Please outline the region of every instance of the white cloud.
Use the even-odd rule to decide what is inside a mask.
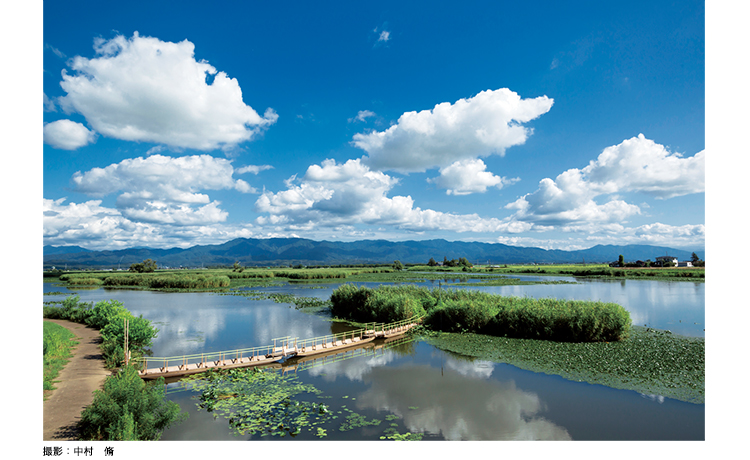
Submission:
[[[47,112],[56,112],[57,108],[55,102],[46,95],[46,93],[43,93],[43,101],[44,111]]]
[[[198,155],[175,158],[156,154],[145,158],[127,159],[103,168],[94,168],[83,173],[77,171],[72,179],[77,191],[94,196],[101,196],[121,192],[117,199],[117,206],[124,216],[133,221],[142,222],[155,222],[177,225],[191,225],[208,224],[225,221],[228,214],[218,208],[219,202],[211,202],[209,196],[198,191],[205,190],[233,189],[243,193],[256,192],[247,182],[232,177],[234,171],[230,161],[205,155]]]
[[[58,100],[65,111],[81,113],[95,131],[106,136],[123,140],[153,142],[181,148],[205,150],[228,148],[249,140],[276,121],[278,115],[270,108],[262,117],[244,102],[238,81],[217,70],[203,60],[195,61],[193,43],[186,40],[178,43],[164,42],[156,38],[142,37],[136,32],[130,40],[121,35],[109,40],[95,40],[96,57],[91,60],[77,55],[71,62],[72,73],[63,71],[61,86],[68,94]]]
[[[705,166],[704,151],[684,160],[680,155],[672,154],[664,147],[640,135],[613,146],[607,147],[597,159],[581,170],[573,168],[562,173],[554,180],[547,178],[540,181],[538,189],[507,205],[507,209],[517,210],[511,219],[538,225],[577,228],[586,228],[592,225],[601,230],[603,225],[623,222],[630,217],[640,213],[640,208],[614,196],[601,205],[596,202],[595,198],[622,192],[640,192],[660,198],[667,198],[704,191],[704,170]]]
[[[256,209],[261,212],[266,212],[278,217],[283,215],[295,222],[318,220],[320,214],[336,215],[338,222],[342,219],[361,219],[366,212],[366,209],[376,205],[378,200],[383,197],[398,180],[379,172],[371,171],[358,160],[350,160],[340,166],[333,160],[325,160],[321,166],[311,164],[299,185],[295,185],[296,176],[287,181],[288,190],[277,193],[264,192],[256,203]],[[334,224],[326,219],[329,225]]]
[[[624,220],[633,215],[640,213],[640,209],[621,200],[612,200],[604,204],[597,204],[593,199],[599,194],[582,177],[579,170],[573,169],[560,174],[554,181],[548,178],[540,181],[538,191],[525,195],[514,202],[505,206],[506,209],[517,209],[512,219],[524,222],[547,226],[559,226],[566,225],[617,222]]]
[[[495,242],[516,246],[531,247],[537,247],[545,249],[578,250],[590,248],[598,244],[620,245],[635,244],[645,244],[659,246],[697,248],[705,246],[705,226],[702,224],[674,226],[658,222],[634,227],[627,227],[618,224],[600,225],[592,225],[587,228],[580,226],[560,228],[567,234],[563,239],[548,238],[544,239],[531,236],[504,235],[496,237]]]
[[[379,42],[386,42],[390,40],[390,32],[385,30],[380,32],[378,39]]]
[[[277,225],[296,230],[310,230],[316,228],[364,224],[374,226],[387,226],[412,231],[442,230],[460,232],[491,232],[504,230],[508,225],[496,218],[485,219],[475,214],[461,215],[423,209],[414,206],[414,200],[409,196],[387,196],[389,191],[397,184],[398,180],[381,172],[371,170],[359,160],[355,159],[339,165],[333,160],[326,160],[320,165],[311,165],[302,179],[292,177],[287,182],[288,189],[277,193],[265,191],[256,202],[256,211],[270,214],[257,219],[259,225]]]
[[[55,148],[66,150],[75,150],[96,141],[96,134],[85,127],[83,124],[64,119],[45,124],[43,130],[43,142]]]
[[[235,170],[237,174],[251,173],[256,175],[265,170],[273,169],[273,166],[267,165],[249,165],[242,167]]]
[[[660,223],[656,223],[643,225],[633,229],[633,237],[639,241],[642,241],[657,245],[665,244],[681,246],[694,245],[698,242],[704,242],[705,238],[705,224],[674,226]]]
[[[358,111],[358,112],[357,116],[348,120],[350,122],[362,122],[366,121],[367,118],[376,116],[376,113],[369,110],[361,110],[363,111]]]
[[[259,237],[251,225],[230,225],[222,224],[183,226],[161,225],[151,222],[135,222],[122,215],[118,210],[102,206],[100,200],[93,200],[80,203],[65,203],[66,198],[55,200],[43,199],[43,237],[45,245],[77,245],[94,250],[111,250],[137,246],[159,247],[163,248],[180,247],[184,248],[201,244],[216,244],[236,238]]]
[[[518,179],[508,179],[494,175],[490,172],[486,170],[486,164],[480,159],[468,159],[464,160],[460,160],[446,167],[440,169],[440,176],[432,179],[428,179],[428,182],[434,183],[440,188],[446,189],[446,194],[451,195],[466,195],[474,193],[485,193],[488,187],[495,187],[499,189],[506,185],[516,182]]]
[[[533,99],[521,99],[519,95],[507,89],[484,91],[471,98],[458,100],[454,104],[446,103],[437,104],[432,110],[403,113],[395,125],[382,132],[360,133],[353,137],[353,145],[366,151],[363,161],[373,169],[406,172],[422,172],[430,168],[445,167],[459,160],[488,156],[493,154],[504,155],[506,148],[524,143],[532,130],[520,125],[536,118],[550,110],[554,100],[544,96]]]
[[[638,136],[624,141],[618,145],[607,147],[598,157],[582,170],[590,182],[600,184],[601,190],[624,191],[637,191],[661,198],[668,198],[705,191],[705,151],[699,152],[692,157],[684,158],[679,153],[672,153],[665,147],[645,138],[642,133]]]
[[[67,56],[62,52],[58,49],[48,44],[45,44],[45,48],[47,48],[51,50],[57,57],[61,59],[65,59]]]

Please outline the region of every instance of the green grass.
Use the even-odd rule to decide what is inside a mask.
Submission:
[[[138,357],[145,353],[147,347],[151,346],[152,339],[156,338],[158,330],[152,326],[150,321],[141,316],[135,317],[118,300],[103,301],[97,302],[95,306],[92,302],[80,302],[79,295],[67,296],[62,302],[60,306],[44,305],[43,310],[43,317],[53,319],[62,319],[87,325],[100,330],[104,342],[100,347],[107,367],[112,368],[119,367],[124,361],[124,320],[128,318],[128,345],[133,357]]]
[[[43,321],[43,390],[51,390],[55,389],[54,384],[57,377],[69,360],[72,354],[72,350],[78,343],[74,334],[64,327],[48,321]]]
[[[494,267],[476,266],[469,270],[474,273],[513,274],[550,275],[607,278],[659,279],[705,281],[705,267],[683,268],[634,268],[628,267],[622,268],[610,267],[606,264],[551,264],[547,265],[503,265]],[[457,272],[462,273],[460,268],[434,267],[424,266],[410,266],[409,271]]]
[[[701,404],[705,402],[705,339],[681,336],[644,327],[633,326],[630,335],[625,339],[617,342],[577,343],[509,338],[467,333],[441,333],[423,330],[422,339],[438,348],[471,358],[509,364],[527,370],[561,376],[569,380],[599,384],[618,389],[632,390],[648,395],[659,395],[688,402]]]
[[[211,291],[222,292],[243,287],[266,287],[282,285],[288,283],[303,284],[313,284],[345,281],[351,282],[402,283],[421,283],[429,280],[441,282],[445,284],[459,284],[463,286],[489,286],[535,284],[558,284],[570,282],[552,281],[523,281],[498,273],[472,269],[435,269],[431,267],[414,267],[409,270],[396,270],[391,267],[371,266],[365,267],[264,268],[245,268],[240,271],[226,268],[218,268],[195,270],[160,270],[150,273],[141,273],[114,271],[85,271],[64,273],[58,278],[44,278],[64,282],[70,288],[82,289],[103,287],[108,288],[157,290],[164,291]],[[424,268],[425,272],[417,273],[413,268]]]

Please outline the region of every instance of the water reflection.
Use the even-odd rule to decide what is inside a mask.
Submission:
[[[462,289],[476,289],[495,294],[506,296],[567,299],[572,300],[588,300],[618,303],[630,312],[632,323],[641,326],[645,325],[659,329],[667,329],[681,335],[701,337],[705,336],[705,283],[685,281],[628,280],[596,280],[579,278],[575,284],[503,286],[467,287]]]
[[[371,387],[357,398],[357,407],[387,411],[402,417],[407,428],[412,432],[424,432],[441,435],[448,440],[518,440],[522,439],[555,440],[569,440],[570,436],[566,430],[546,420],[539,415],[546,408],[537,395],[518,389],[513,381],[500,382],[479,377],[468,377],[457,372],[445,372],[427,365],[411,366],[383,367],[375,368],[366,377],[365,382]]]
[[[404,357],[415,355],[414,342],[408,341],[380,352],[374,347],[363,347],[363,351],[372,348],[372,352],[354,359],[341,360],[309,369],[309,375],[333,383],[339,378],[363,383],[367,389],[356,396],[356,409],[361,410],[373,410],[398,415],[411,433],[426,433],[443,437],[448,440],[571,440],[567,431],[542,417],[546,407],[537,394],[516,388],[515,382],[490,379],[494,366],[492,362],[463,359],[449,355],[444,355],[441,369],[429,364],[402,363]]]
[[[569,381],[559,377],[525,371],[507,365],[463,359],[440,351],[422,342],[416,342],[298,371],[299,377],[331,397],[328,401],[350,404],[369,419],[394,414],[400,417],[399,431],[422,432],[433,438],[462,439],[704,439],[704,407],[669,399]],[[219,351],[267,344],[274,338],[288,335],[307,338],[330,334],[348,326],[317,315],[306,314],[270,299],[257,300],[236,296],[205,293],[168,293],[97,289],[78,292],[83,302],[118,299],[131,311],[155,322],[161,331],[152,348],[155,356],[171,356],[200,351]],[[688,324],[691,315],[703,322],[704,300],[704,283],[627,280],[623,282],[588,281],[564,285],[499,286],[467,289],[480,289],[504,295],[598,299],[624,304],[636,322],[682,334],[702,335],[703,326]],[[169,395],[191,413],[189,420],[166,431],[164,439],[235,439],[224,420],[214,420],[211,414],[196,411],[189,393]],[[280,286],[274,291],[327,299],[338,283],[323,288],[304,286]],[[334,425],[328,439],[377,439],[380,434],[354,430],[342,435]],[[45,282],[44,292],[64,292],[62,296],[45,296],[44,301],[61,300],[71,291]],[[698,327],[701,333],[692,334],[691,329]]]

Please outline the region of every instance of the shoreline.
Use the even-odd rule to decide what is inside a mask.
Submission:
[[[568,380],[602,385],[616,389],[635,391],[647,395],[657,395],[695,404],[705,404],[705,338],[681,336],[669,332],[641,326],[631,326],[631,337],[618,342],[582,343],[557,342],[534,339],[519,339],[470,333],[451,333],[427,331],[417,331],[421,340],[442,350],[477,359],[512,365],[524,370],[560,376]]]
[[[105,367],[103,358],[99,346],[102,340],[99,331],[85,325],[64,320],[42,319],[63,326],[76,336],[79,344],[71,350],[72,355],[69,361],[59,373],[55,384],[56,388],[50,392],[47,398],[43,403],[43,441],[78,440],[78,426],[83,410],[92,403],[94,396],[94,391],[101,388],[107,376],[111,374]]]

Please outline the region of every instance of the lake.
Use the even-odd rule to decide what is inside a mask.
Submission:
[[[419,340],[362,349],[285,372],[304,385],[312,385],[320,393],[299,398],[325,403],[335,418],[324,425],[327,440],[376,440],[387,434],[419,433],[427,440],[705,440],[705,406],[653,395],[566,380],[561,377],[523,370],[510,365],[470,359],[440,350]],[[134,314],[150,319],[160,331],[151,348],[154,356],[172,356],[266,345],[278,337],[289,336],[305,339],[342,331],[348,325],[332,321],[324,314],[310,314],[283,303],[215,293],[170,293],[130,290],[98,289],[73,289],[85,302],[118,299]],[[504,295],[611,301],[623,305],[630,313],[634,323],[689,336],[705,337],[705,283],[633,280],[603,281],[556,277],[576,284],[464,287]],[[227,419],[196,408],[196,393],[175,382],[168,384],[169,397],[190,414],[188,420],[165,431],[162,440],[219,440],[290,439],[255,435],[235,435]],[[326,299],[340,283],[289,285],[261,288],[265,291]],[[461,287],[461,283],[427,281],[423,286]],[[44,292],[69,292],[66,288],[44,282]],[[315,434],[303,431],[295,439],[319,439]],[[62,300],[62,296],[47,296],[44,300]],[[533,276],[513,276],[522,279],[541,279]],[[351,424],[352,419],[368,422]]]

